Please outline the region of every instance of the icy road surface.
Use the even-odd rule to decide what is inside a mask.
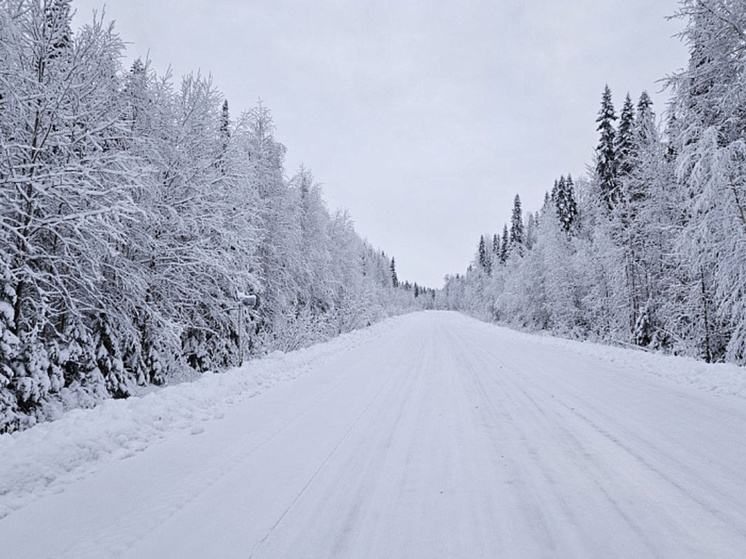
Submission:
[[[0,460],[25,455],[27,440],[56,450],[27,465],[26,474],[0,469],[34,495],[17,490],[0,523],[0,556],[7,558],[331,558],[613,558],[742,558],[746,556],[746,399],[672,381],[649,367],[692,369],[692,362],[570,343],[516,333],[449,313],[421,313],[389,321],[355,337],[325,345],[334,350],[312,349],[303,374],[250,398],[215,399],[204,405],[220,412],[142,440],[139,451],[119,458],[60,458],[77,442],[70,426],[91,418],[91,429],[112,430],[131,406],[139,406],[138,416],[183,390],[180,385],[138,400],[71,415],[76,423],[54,422],[14,436]],[[201,381],[203,391],[220,381],[221,375]],[[643,358],[649,371],[634,365]]]

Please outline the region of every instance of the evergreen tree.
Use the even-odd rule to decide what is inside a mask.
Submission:
[[[399,287],[399,282],[396,270],[395,261],[394,257],[392,257],[390,266],[391,278],[393,287],[395,288]]]
[[[501,263],[505,264],[508,258],[509,252],[509,242],[510,238],[507,224],[505,224],[503,229],[502,238],[499,257]]]
[[[628,158],[629,172],[623,179],[625,195],[633,216],[638,211],[637,207],[645,197],[645,192],[649,185],[649,181],[643,178],[654,164],[650,157],[660,157],[656,149],[659,145],[658,133],[655,120],[655,115],[652,108],[653,104],[647,93],[643,91],[637,104],[635,121],[630,135],[631,139]]]
[[[555,184],[551,196],[561,228],[567,233],[571,232],[574,223],[578,213],[574,190],[574,184],[571,175],[568,175],[567,180],[563,175]]]
[[[479,242],[478,249],[478,263],[481,270],[488,275],[492,274],[491,273],[491,260],[490,260],[485,241],[484,235],[482,235]]]
[[[514,199],[514,204],[511,217],[510,242],[511,250],[516,251],[519,255],[523,256],[524,242],[525,240],[523,218],[522,214],[520,197],[517,193]]]
[[[616,132],[613,124],[617,119],[612,102],[611,91],[606,84],[602,97],[601,107],[597,120],[598,125],[597,129],[600,133],[599,143],[596,149],[596,163],[595,174],[601,196],[609,211],[613,209],[618,199],[616,141]]]
[[[147,130],[151,124],[148,119],[152,109],[152,100],[149,96],[149,80],[153,76],[149,76],[149,68],[139,57],[133,63],[125,80],[122,98],[123,110],[123,118],[130,128],[130,138]],[[127,142],[127,147],[131,147],[131,142]]]
[[[218,157],[221,173],[225,174],[227,167],[225,159],[229,148],[231,136],[230,121],[230,115],[228,101],[224,100],[221,110],[220,126],[219,128],[220,144],[219,146],[220,152]]]
[[[616,159],[617,179],[626,176],[632,171],[633,162],[632,155],[634,140],[635,109],[629,94],[627,92],[619,119],[619,124],[615,139],[615,155]]]
[[[105,316],[101,314],[94,323],[94,335],[93,342],[96,364],[105,382],[106,388],[114,398],[125,398],[131,395],[134,387],[132,379],[124,369],[124,364],[120,356],[121,345],[116,339],[116,335]]]
[[[635,135],[634,141],[635,145],[651,140],[650,136],[656,133],[655,119],[655,115],[652,108],[653,103],[646,91],[642,91],[636,107],[635,125],[634,129]]]
[[[14,322],[15,291],[12,287],[10,270],[4,259],[0,257],[0,434],[17,428],[23,419],[18,406],[18,400],[14,384],[15,374],[12,365],[19,357],[20,341],[15,334],[16,330]]]
[[[527,250],[532,250],[537,240],[538,234],[538,221],[535,216],[532,212],[528,212],[525,222],[525,246]]]

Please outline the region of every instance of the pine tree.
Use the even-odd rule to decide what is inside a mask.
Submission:
[[[222,147],[224,152],[227,148],[229,143],[231,135],[230,126],[230,118],[229,105],[227,100],[224,100],[221,110],[220,133]]]
[[[567,180],[563,175],[559,180],[555,182],[551,197],[555,207],[557,217],[561,227],[566,233],[570,233],[577,216],[578,211],[574,191],[574,184],[571,175],[568,175]]]
[[[520,197],[517,193],[514,199],[514,204],[511,217],[510,242],[511,250],[516,251],[518,255],[523,256],[524,242],[525,238],[524,233],[524,228]]]
[[[635,115],[635,110],[629,93],[627,93],[619,119],[619,124],[615,139],[615,154],[616,160],[617,178],[621,178],[630,174],[633,166],[633,154]]]
[[[120,355],[120,345],[106,317],[101,313],[94,324],[94,336],[93,343],[95,350],[95,356],[96,364],[105,381],[108,392],[115,398],[125,398],[131,395],[133,391],[133,382],[124,369],[124,365]]]
[[[12,287],[10,271],[0,252],[0,434],[16,429],[20,423],[21,419],[18,407],[18,402],[14,385],[15,375],[12,365],[19,358],[20,346],[20,341],[16,335],[14,320],[15,291]]]
[[[501,245],[499,258],[501,263],[505,264],[508,258],[509,252],[509,233],[507,224],[505,224],[503,229]]]
[[[538,221],[535,216],[532,212],[528,212],[525,222],[525,246],[528,251],[533,249],[538,237]]]
[[[230,123],[230,115],[228,101],[224,100],[221,111],[221,115],[219,132],[220,140],[220,152],[218,158],[221,173],[225,174],[227,166],[226,161],[226,156],[229,148],[231,136]]]
[[[645,192],[650,183],[644,177],[653,163],[650,159],[651,155],[658,156],[651,154],[651,149],[655,150],[659,144],[658,133],[655,121],[655,115],[652,108],[653,104],[647,93],[643,91],[637,104],[635,121],[630,134],[631,138],[629,153],[629,173],[624,178],[624,192],[633,215],[637,212],[636,208],[645,197]]]
[[[612,102],[611,91],[607,84],[603,93],[600,112],[597,120],[600,136],[599,143],[596,149],[596,164],[595,173],[601,196],[609,211],[613,210],[618,199],[616,141],[616,135],[614,123],[617,119]]]
[[[488,253],[486,245],[484,236],[482,235],[479,242],[478,249],[478,263],[481,270],[488,275],[492,274],[491,273],[491,262]]]
[[[399,282],[396,270],[395,260],[392,256],[390,267],[391,277],[393,287],[395,288],[399,287]]]
[[[551,191],[550,199],[556,206],[556,202],[558,198],[559,186],[559,180],[555,179],[553,187]],[[545,193],[545,206],[547,202],[547,196]]]
[[[139,57],[133,63],[128,74],[125,78],[124,89],[122,96],[123,110],[123,118],[129,127],[131,136],[138,135],[149,128],[148,116],[152,101],[149,97],[149,68]],[[127,147],[131,147],[131,143],[126,143]]]
[[[634,128],[635,136],[634,140],[635,144],[643,143],[651,140],[650,136],[656,132],[655,121],[655,115],[652,108],[653,103],[646,91],[642,91],[636,107],[635,126]]]

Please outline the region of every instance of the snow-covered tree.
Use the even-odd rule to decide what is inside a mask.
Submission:
[[[25,409],[41,408],[57,388],[45,349],[61,342],[68,321],[92,316],[100,308],[109,308],[105,292],[103,256],[115,255],[124,242],[122,225],[140,214],[133,202],[138,176],[132,157],[121,149],[126,137],[116,98],[120,87],[118,61],[124,46],[111,27],[98,20],[71,34],[69,1],[28,2],[7,0],[0,5],[0,45],[0,89],[3,93],[0,121],[0,242],[10,273],[5,288],[14,292],[12,333],[20,342],[17,359],[9,364],[14,374],[12,382]]]
[[[510,238],[508,228],[506,223],[503,228],[503,231],[501,239],[500,256],[500,262],[504,264],[507,260],[509,254],[510,246]]]
[[[559,180],[555,182],[555,185],[552,191],[551,199],[554,204],[557,218],[562,228],[566,233],[570,233],[576,220],[578,212],[577,204],[575,198],[574,183],[570,174],[568,177],[561,176]]]
[[[481,235],[478,247],[478,251],[477,262],[480,268],[485,274],[490,275],[491,273],[491,264],[492,262],[486,244],[484,235]]]
[[[70,0],[0,0],[0,432],[26,427],[57,415],[64,406],[89,406],[106,397],[128,397],[138,384],[163,383],[193,371],[218,370],[239,362],[244,354],[239,341],[252,353],[298,347],[367,324],[388,314],[425,306],[422,285],[416,301],[411,289],[394,289],[393,262],[359,238],[346,214],[329,215],[317,184],[305,169],[289,180],[285,177],[283,146],[276,138],[270,113],[262,104],[233,119],[226,101],[207,77],[190,73],[175,86],[170,74],[159,76],[148,61],[136,60],[127,71],[120,66],[124,43],[100,17],[73,33]],[[238,313],[240,293],[261,294],[260,309]]]
[[[685,70],[674,75],[670,81],[675,93],[673,107],[677,117],[677,179],[686,191],[688,202],[678,247],[681,259],[687,263],[689,288],[683,295],[691,312],[690,323],[700,325],[691,331],[701,355],[710,360],[730,359],[739,362],[746,360],[746,309],[743,303],[746,254],[744,247],[746,231],[746,143],[743,132],[746,121],[746,104],[743,99],[743,77],[746,22],[746,7],[739,2],[723,0],[698,1],[683,0],[679,15],[689,20],[683,36],[690,50],[690,62]]]
[[[523,217],[521,206],[520,196],[516,194],[514,201],[511,217],[510,242],[511,251],[519,255],[519,256],[523,255],[525,239]]]
[[[619,123],[616,134],[614,138],[615,144],[614,148],[616,161],[616,169],[618,177],[623,177],[627,175],[631,172],[632,164],[630,160],[633,147],[633,131],[635,123],[635,109],[629,93],[627,93],[619,117]]]
[[[399,282],[396,270],[395,259],[392,257],[390,266],[392,282],[393,287],[399,287]]]
[[[598,130],[600,134],[599,143],[596,150],[595,174],[601,196],[610,211],[612,210],[618,198],[616,140],[616,131],[614,125],[617,118],[612,101],[611,89],[606,84],[602,97],[601,107],[597,118]]]

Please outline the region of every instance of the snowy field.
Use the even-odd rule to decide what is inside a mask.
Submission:
[[[514,332],[452,313],[428,312],[399,317],[306,350],[275,355],[221,375],[211,375],[126,401],[110,401],[95,409],[69,412],[61,420],[0,438],[0,558],[136,558],[517,557],[743,557],[746,544],[746,383],[743,369]]]

